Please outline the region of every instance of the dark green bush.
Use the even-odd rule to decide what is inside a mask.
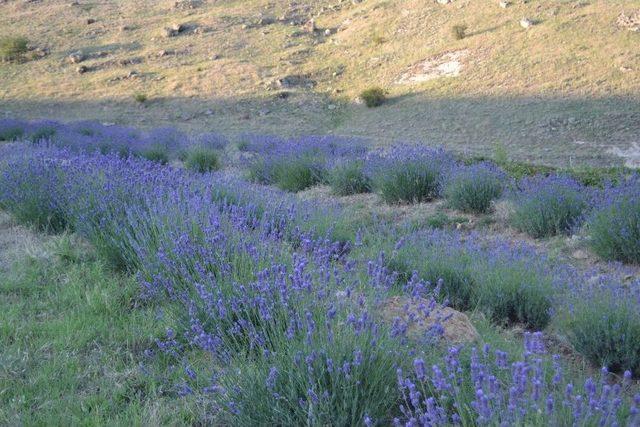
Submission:
[[[334,194],[341,196],[345,196],[362,193],[366,193],[371,191],[371,184],[370,180],[363,171],[363,165],[361,161],[352,161],[339,164],[330,171],[328,180]]]
[[[574,309],[564,317],[564,325],[569,332],[569,339],[576,350],[597,366],[605,366],[615,372],[630,370],[636,377],[640,376],[640,314],[635,304],[634,297],[625,297],[624,294],[617,295],[607,290],[597,292],[594,296],[573,301],[571,304]]]
[[[146,159],[163,165],[167,164],[169,161],[169,155],[166,149],[162,147],[158,146],[154,146],[142,151],[141,156]]]
[[[8,127],[3,127],[0,131],[0,141],[14,141],[20,139],[24,134],[24,129],[19,126],[10,126]]]
[[[23,37],[2,37],[0,40],[0,60],[5,61],[15,61],[21,59],[28,50],[28,40]]]
[[[188,152],[185,161],[185,168],[201,173],[209,172],[217,170],[220,168],[220,161],[218,153],[214,150],[203,147],[196,147]]]
[[[391,170],[381,171],[373,177],[374,187],[385,202],[390,203],[406,202],[411,203],[417,203],[430,201],[439,196],[440,188],[441,169],[439,165],[419,162],[407,162],[406,164],[394,166]]]
[[[589,196],[585,188],[569,177],[557,175],[553,175],[546,177],[525,178],[520,184],[520,191],[513,195],[514,210],[511,216],[511,221],[513,226],[535,238],[547,237],[562,234],[569,234],[582,220],[589,205]]]
[[[455,40],[461,40],[465,38],[468,27],[467,25],[459,25],[461,24],[452,26],[452,34]]]
[[[378,87],[372,87],[361,92],[360,97],[364,102],[367,107],[372,108],[380,106],[386,101],[386,96],[385,92],[382,88]]]
[[[490,210],[492,201],[500,197],[503,191],[505,181],[506,177],[497,170],[487,164],[479,164],[468,167],[459,168],[448,181],[444,190],[444,196],[452,208],[460,210],[464,212],[481,213],[485,213]]]

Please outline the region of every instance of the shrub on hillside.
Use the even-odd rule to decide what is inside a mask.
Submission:
[[[360,97],[364,102],[367,107],[372,108],[380,106],[386,101],[386,96],[385,92],[382,88],[378,87],[372,87],[361,92]]]
[[[455,40],[461,40],[465,38],[468,27],[467,25],[463,25],[457,24],[459,25],[454,25],[451,30],[453,36]]]
[[[28,50],[28,40],[23,37],[9,37],[0,37],[0,60],[5,61],[15,61],[21,59]]]
[[[202,147],[196,147],[187,152],[185,163],[185,167],[190,170],[201,173],[209,172],[217,170],[220,168],[220,161],[218,153],[213,149]]]
[[[169,162],[169,155],[167,149],[161,146],[157,146],[153,146],[142,150],[143,151],[139,154],[144,158],[150,161],[164,165]]]
[[[597,366],[605,366],[616,372],[630,370],[636,377],[640,377],[640,313],[637,306],[638,295],[630,295],[628,290],[617,288],[617,285],[605,284],[604,288],[595,290],[589,297],[583,291],[578,298],[571,298],[570,303],[572,310],[563,317],[564,326],[568,332],[569,339],[576,350],[582,354],[591,362]],[[633,287],[638,288],[640,283],[636,282]]]
[[[407,147],[397,146],[385,153],[372,157],[368,167],[368,173],[371,177],[374,188],[380,195],[385,202],[392,203],[404,202],[415,203],[430,201],[440,196],[442,188],[443,179],[447,171],[453,167],[454,161],[452,157],[443,150],[436,150],[424,147]]]
[[[362,193],[367,193],[371,191],[371,183],[369,177],[364,173],[362,161],[355,160],[340,163],[333,168],[329,174],[328,180],[334,194],[341,196],[345,196]]]
[[[448,179],[444,191],[444,196],[452,208],[460,210],[464,212],[481,213],[489,212],[492,201],[500,197],[503,191],[506,179],[506,175],[490,164],[486,163],[481,163],[475,165],[457,168]]]
[[[589,191],[573,179],[565,176],[553,175],[547,177],[539,176],[531,178],[525,178],[519,183],[520,190],[514,193],[512,199],[515,206],[511,216],[511,221],[514,227],[536,238],[548,237],[560,234],[569,234],[583,219],[590,202]]]
[[[595,210],[589,219],[588,226],[591,237],[591,246],[596,253],[607,260],[615,260],[630,263],[640,263],[640,176],[635,176],[619,186],[606,188],[602,193],[602,198],[599,202],[599,208]]]
[[[0,120],[0,141],[4,141],[8,142],[18,140],[24,135],[26,126],[23,122],[15,120],[9,119]]]
[[[148,97],[146,94],[142,93],[137,93],[135,94],[134,95],[134,100],[140,104],[144,104],[148,99]]]

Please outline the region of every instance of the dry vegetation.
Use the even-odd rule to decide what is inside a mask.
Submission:
[[[495,1],[455,0],[448,6],[425,0],[368,0],[354,4],[350,1],[267,1],[263,0],[180,2],[194,7],[175,7],[176,1],[126,1],[100,2],[56,0],[44,2],[7,1],[0,4],[0,36],[28,36],[31,45],[49,52],[44,58],[0,66],[0,114],[32,118],[41,117],[65,119],[96,118],[102,121],[140,125],[177,124],[187,129],[215,128],[234,135],[245,131],[277,133],[327,133],[374,136],[380,144],[394,139],[423,140],[433,144],[445,144],[456,150],[487,154],[498,141],[516,158],[566,165],[570,161],[613,162],[612,147],[626,149],[640,130],[638,95],[640,91],[640,58],[637,51],[639,33],[617,26],[618,15],[640,9],[638,1],[576,0],[515,0],[505,9]],[[458,75],[399,85],[400,77],[421,62],[456,51],[466,51],[453,66]],[[371,86],[382,86],[388,93],[389,103],[373,111],[359,104],[358,94]],[[467,28],[463,40],[451,37],[452,26],[463,22]],[[536,23],[526,30],[519,22],[524,16]],[[135,102],[138,92],[147,95],[146,103]],[[169,38],[165,29],[180,25]],[[81,58],[68,59],[78,52]]]

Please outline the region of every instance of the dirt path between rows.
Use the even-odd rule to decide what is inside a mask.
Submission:
[[[24,253],[31,254],[42,253],[45,237],[37,234],[25,227],[18,225],[9,215],[4,212],[0,211],[0,273],[6,273],[19,255]]]

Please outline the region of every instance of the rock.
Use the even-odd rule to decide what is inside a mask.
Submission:
[[[577,249],[579,250],[575,250],[572,254],[572,257],[575,259],[582,260],[586,259],[589,257],[588,253],[583,250]]]
[[[509,1],[504,0],[499,2],[499,6],[504,9],[508,8],[511,4]]]
[[[179,10],[190,10],[195,9],[201,6],[203,1],[199,0],[177,0],[174,4],[174,9]]]
[[[328,107],[329,110],[334,110],[338,107],[334,104],[329,104]]]
[[[314,19],[311,19],[304,24],[303,28],[306,32],[310,33],[314,33],[317,29]]]
[[[73,64],[76,64],[81,62],[84,61],[85,57],[83,53],[82,55],[82,52],[77,52],[72,54],[67,57],[67,61]]]
[[[221,58],[221,55],[217,53],[215,53],[211,55],[210,58],[213,61],[217,60]]]
[[[83,74],[89,71],[88,67],[82,65],[76,68],[76,72],[79,74]]]
[[[86,21],[87,25],[90,25],[96,22],[96,19],[92,18],[88,18]]]
[[[133,27],[129,25],[123,25],[120,27],[120,31],[123,32],[129,31],[133,29]]]
[[[156,56],[159,57],[163,57],[168,55],[168,51],[166,50],[161,50],[157,52]]]
[[[532,20],[528,18],[524,18],[520,20],[520,26],[526,29],[527,29],[535,25],[535,22]]]
[[[324,33],[326,37],[327,36],[330,36],[332,33],[331,29],[325,29]]]
[[[163,35],[166,37],[174,37],[182,32],[187,28],[182,24],[173,24],[173,25],[169,27],[165,27],[163,30]]]
[[[632,14],[628,15],[623,12],[619,15],[616,22],[619,28],[626,29],[633,32],[640,32],[640,9]]]
[[[442,338],[449,343],[462,343],[475,341],[480,337],[476,329],[465,314],[448,307],[433,304],[428,300],[420,298],[410,298],[402,296],[395,296],[383,301],[380,306],[380,313],[383,320],[389,323],[404,322],[407,328],[407,336],[412,339],[420,339],[425,337],[439,329],[442,334]]]
[[[444,5],[452,3],[452,0],[436,0],[438,4],[440,4]]]

